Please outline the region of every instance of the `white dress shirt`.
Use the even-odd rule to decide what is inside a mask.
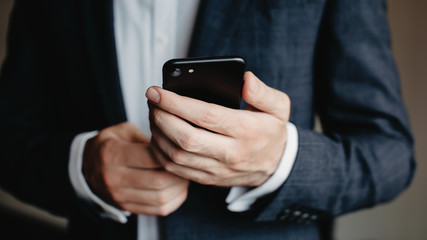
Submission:
[[[114,27],[120,79],[128,121],[137,125],[147,136],[151,136],[148,118],[148,108],[146,103],[145,92],[152,85],[162,86],[162,69],[163,63],[172,58],[185,57],[187,53],[197,12],[199,0],[114,0]],[[287,144],[281,160],[276,171],[263,185],[250,190],[245,187],[233,187],[225,200],[228,204],[228,210],[237,212],[249,210],[251,205],[257,199],[278,189],[286,180],[292,168],[298,149],[298,137],[297,128],[291,123],[287,123]],[[97,135],[97,131],[78,134],[73,140],[70,151],[69,172],[71,182],[76,192],[81,198],[97,203],[104,211],[103,215],[125,224],[130,213],[116,208],[106,203],[91,191],[82,174],[82,159],[84,147],[87,140]],[[138,240],[148,239],[152,240],[159,239],[157,216],[138,215]]]

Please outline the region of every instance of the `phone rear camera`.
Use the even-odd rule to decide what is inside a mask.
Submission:
[[[171,72],[171,76],[173,77],[177,77],[181,75],[181,69],[177,68],[173,69],[173,71]]]

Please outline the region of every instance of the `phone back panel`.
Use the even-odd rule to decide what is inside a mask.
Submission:
[[[218,104],[227,107],[236,109],[240,108],[241,95],[243,83],[243,76],[245,69],[245,64],[243,59],[239,57],[218,57],[216,58],[199,58],[173,59],[165,63],[163,67],[163,88],[174,92],[180,95],[198,99],[206,102]]]

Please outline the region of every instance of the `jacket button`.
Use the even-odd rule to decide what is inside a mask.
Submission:
[[[289,220],[289,221],[296,222],[298,223],[300,219],[300,215],[301,217],[302,212],[298,210],[295,210]]]
[[[277,219],[283,221],[287,219],[288,219],[288,218],[290,215],[291,211],[288,209],[286,209],[282,211],[278,214]]]
[[[301,223],[309,224],[311,222],[310,219],[310,214],[306,213],[304,213],[303,215],[302,213],[301,219]]]
[[[293,214],[295,218],[299,218],[301,216],[302,212],[298,210],[296,210],[296,212],[295,210]]]
[[[318,216],[316,215],[312,215],[310,218],[311,221],[314,221],[318,219]]]

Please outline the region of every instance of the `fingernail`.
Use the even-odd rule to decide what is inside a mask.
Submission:
[[[146,96],[151,102],[155,103],[159,103],[160,99],[160,95],[157,90],[152,87],[151,87],[147,90],[146,95]]]

